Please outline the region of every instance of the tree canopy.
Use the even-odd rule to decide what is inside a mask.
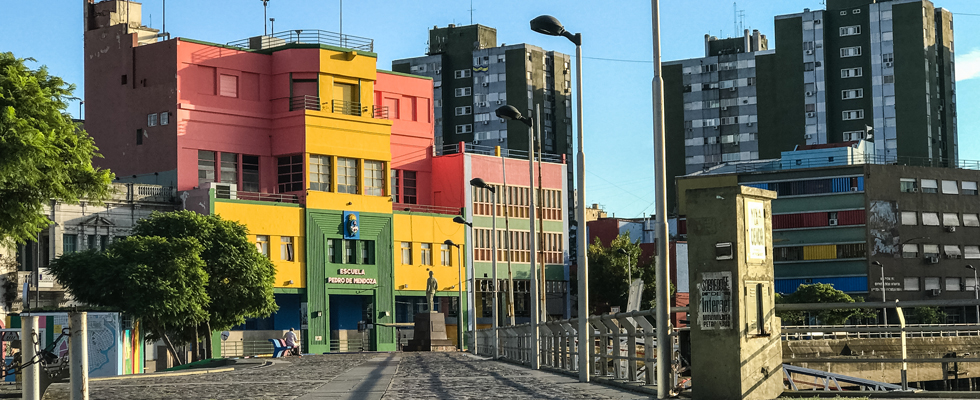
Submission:
[[[598,238],[588,247],[589,279],[589,295],[594,308],[606,305],[610,307],[619,306],[622,311],[626,311],[630,286],[628,268],[632,271],[632,279],[642,278],[644,283],[643,294],[640,309],[654,308],[656,291],[655,272],[652,262],[648,260],[641,265],[639,259],[642,253],[639,242],[632,242],[628,232],[618,236],[611,242],[609,247],[604,247]]]
[[[74,204],[83,198],[100,202],[108,196],[112,177],[111,172],[92,167],[91,159],[100,156],[92,138],[72,120],[66,109],[75,87],[56,76],[49,75],[46,67],[42,66],[35,70],[28,68],[26,62],[34,59],[21,59],[8,52],[0,52],[0,156],[0,239],[12,239],[19,242],[34,240],[37,233],[48,226],[50,222],[43,213],[43,206],[53,199]]]
[[[782,303],[844,303],[863,302],[863,297],[852,297],[828,284],[801,284],[796,291],[785,296],[777,294],[775,301],[777,304]],[[875,310],[849,309],[832,309],[830,310],[820,310],[813,313],[821,325],[842,325],[849,319],[854,318],[859,319],[874,318]],[[781,311],[776,313],[782,320],[783,325],[802,325],[806,320],[806,311]]]

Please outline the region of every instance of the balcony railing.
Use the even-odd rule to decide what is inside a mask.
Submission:
[[[275,202],[297,204],[299,203],[298,196],[291,194],[267,193],[251,192],[237,191],[234,196],[239,200],[261,201],[268,202]]]
[[[321,107],[320,98],[317,96],[303,95],[305,96],[296,96],[290,98],[290,111],[301,110],[309,110],[320,111]]]
[[[452,154],[465,153],[477,154],[494,156],[496,153],[496,146],[491,146],[477,145],[466,143],[462,152],[459,144],[444,145],[435,149],[435,155],[439,156]],[[501,148],[501,157],[521,159],[527,160],[529,158],[528,151],[511,149]],[[541,158],[542,162],[559,163],[564,163],[563,155],[559,154],[542,153]]]
[[[341,100],[333,100],[331,105],[331,109],[333,113],[337,113],[346,115],[359,116],[368,111],[366,107],[362,107],[361,103],[357,102]]]
[[[392,207],[393,211],[398,211],[419,212],[440,214],[455,215],[462,215],[462,211],[460,208],[444,206],[425,205],[398,203],[394,203]]]
[[[389,119],[389,110],[387,106],[372,106],[372,110],[373,110],[372,114],[375,119]]]
[[[314,44],[334,46],[354,50],[373,52],[373,39],[336,33],[327,31],[312,29],[300,29],[277,32],[267,36],[258,36],[230,42],[226,45],[252,50],[268,49],[291,44]]]

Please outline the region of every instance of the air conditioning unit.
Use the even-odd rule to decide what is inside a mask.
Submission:
[[[505,141],[505,138],[501,137],[503,138],[499,138],[499,142],[501,142],[501,143]]]
[[[725,105],[723,108],[722,106],[722,111],[727,111],[728,109],[727,105],[726,107]]]
[[[938,264],[939,262],[939,258],[937,257],[933,257],[929,256],[931,257],[926,257],[926,263],[929,264]]]
[[[926,293],[930,296],[936,297],[934,296],[939,296],[941,292],[940,289],[928,289]]]
[[[489,83],[485,82],[483,83],[482,84],[483,87],[488,87],[489,85]]]
[[[886,62],[884,63],[885,67],[889,68],[893,67],[893,62]]]
[[[496,104],[500,105],[498,104],[503,104],[503,101],[502,100],[498,100],[497,99]]]
[[[918,192],[918,188],[914,187],[912,189],[911,187],[911,192],[914,193]]]
[[[804,139],[812,139],[812,134],[805,134],[804,137]]]
[[[946,231],[950,233],[952,233],[956,231],[956,227],[954,226],[948,226],[947,228],[946,226]]]
[[[829,226],[837,226],[838,224],[838,219],[834,218],[830,218],[828,222]]]
[[[748,122],[748,123],[745,125],[750,127],[754,125],[753,124],[752,122]]]
[[[491,122],[488,120],[484,121],[483,121],[485,125],[487,125]]]
[[[960,255],[951,255],[949,256],[948,257],[948,258],[953,259],[959,259],[963,257]]]
[[[717,130],[720,128],[717,126],[713,126],[714,129]]]
[[[853,192],[857,192],[858,190],[858,188],[856,187],[852,187],[849,189]]]
[[[813,96],[813,92],[809,91],[805,92],[805,94],[808,98],[809,97]]]
[[[737,87],[732,87],[731,86],[730,91],[735,92],[737,89]]]
[[[212,182],[207,182],[200,186],[202,189],[209,190],[214,189],[215,198],[228,199],[236,199],[237,184],[224,183]]]
[[[808,112],[807,115],[807,117],[811,118],[815,117],[815,113],[813,112]]]
[[[819,20],[814,20],[814,24],[821,24],[821,20],[817,19]]]
[[[475,145],[477,145],[481,142],[478,140],[473,140],[473,142],[471,142]]]
[[[807,55],[813,55],[813,50],[806,50],[805,53]]]

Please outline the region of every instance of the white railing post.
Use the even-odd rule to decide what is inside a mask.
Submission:
[[[599,331],[598,339],[599,338],[599,359],[600,365],[598,374],[604,377],[609,375],[608,368],[609,359],[608,356],[608,342],[610,334],[609,329],[598,319],[601,317],[594,317],[589,319],[589,326],[595,330]],[[594,370],[595,359],[588,353],[588,360],[590,363],[590,370]],[[595,340],[590,338],[588,345],[590,349],[595,349]]]
[[[634,319],[643,329],[644,343],[644,362],[646,367],[645,380],[646,384],[651,385],[656,383],[656,378],[654,364],[654,339],[656,335],[655,329],[652,323],[644,316],[641,316]]]
[[[636,326],[634,325],[633,318],[624,316],[618,318],[621,327],[624,327],[627,331],[627,337],[628,365],[627,371],[628,375],[628,381],[632,382],[637,380],[637,359],[636,336]]]
[[[622,368],[623,360],[616,357],[621,356],[621,329],[610,316],[601,316],[599,322],[606,328],[609,335],[609,338],[612,342],[612,347],[610,350],[608,345],[604,343],[604,347],[606,347],[607,353],[609,356],[606,362],[607,365],[610,360],[614,362],[614,373],[615,379],[622,379]]]

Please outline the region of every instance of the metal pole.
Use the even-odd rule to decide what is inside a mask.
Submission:
[[[886,302],[886,292],[884,270],[883,265],[879,263],[880,268],[881,272],[882,296],[882,303]],[[884,325],[888,325],[887,313],[887,309],[883,309],[883,319]]]
[[[580,44],[576,44],[576,87],[578,130],[577,138],[578,142],[577,185],[578,185],[576,214],[577,226],[578,304],[578,358],[579,378],[580,382],[590,382],[590,375],[591,345],[589,339],[591,329],[588,322],[589,311],[587,241],[585,206],[586,202],[585,189],[585,164],[582,103],[582,52]]]
[[[492,333],[493,341],[492,345],[493,353],[493,360],[499,357],[498,345],[499,347],[498,332],[498,322],[499,318],[498,309],[498,289],[497,268],[497,239],[496,222],[497,218],[496,199],[497,195],[495,189],[491,190],[492,210],[492,239],[491,243],[492,253],[491,257],[492,267],[492,275],[493,301],[492,312],[493,316],[492,327]]]
[[[538,180],[538,198],[537,207],[538,229],[538,251],[543,253],[544,247],[543,208],[543,185],[542,162],[542,141],[541,134],[542,128],[539,124],[537,127],[537,140],[535,145],[537,154]],[[546,320],[547,313],[546,293],[546,271],[545,260],[542,254],[540,258],[540,278],[538,295],[540,304],[539,307],[539,322]],[[535,104],[536,113],[535,117],[539,122],[541,119],[541,104]],[[534,218],[531,218],[531,223],[534,224]]]
[[[529,163],[529,192],[530,198],[529,207],[529,215],[530,229],[529,233],[530,267],[530,288],[531,326],[532,330],[531,337],[531,369],[539,369],[539,332],[538,328],[540,308],[537,299],[539,289],[537,283],[536,247],[534,242],[535,234],[535,200],[533,195],[534,179],[533,134],[533,121],[539,121],[538,119],[534,119],[528,129],[528,139],[529,149],[528,153]]]
[[[978,288],[977,276],[977,272],[976,269],[973,269],[974,275],[974,286],[975,298],[976,300],[980,300],[980,292]],[[980,305],[976,305],[976,310],[977,324],[980,324]]]
[[[463,304],[462,283],[463,285],[462,276],[462,260],[461,255],[462,249],[461,245],[456,245],[457,251],[458,275],[458,297],[457,318],[458,344],[460,351],[464,351],[463,332]]]
[[[508,280],[507,301],[506,315],[508,319],[508,326],[516,326],[514,308],[513,281],[512,259],[513,253],[512,240],[509,227],[509,206],[512,202],[509,189],[507,186],[506,169],[506,160],[503,156],[498,145],[497,150],[497,154],[501,161],[503,178],[503,193],[501,196],[504,201],[503,211],[505,222],[505,235],[506,251],[505,251],[507,263]]]
[[[72,313],[70,323],[71,335],[69,339],[70,347],[69,351],[70,361],[71,400],[89,400],[88,351],[87,312]]]
[[[268,0],[263,0],[264,14],[264,36],[268,36],[268,28],[267,19],[268,21],[267,12],[267,8]]]
[[[671,330],[669,315],[669,254],[667,250],[668,233],[667,224],[665,154],[665,141],[663,109],[663,86],[661,56],[659,0],[652,0],[653,50],[654,71],[653,88],[654,142],[656,209],[655,236],[656,244],[656,260],[655,264],[656,280],[656,315],[657,355],[656,363],[657,371],[657,385],[658,399],[668,399],[671,375],[670,360],[672,352],[672,347],[669,334]]]
[[[23,368],[23,379],[22,383],[23,387],[22,398],[26,400],[40,400],[41,396],[40,389],[40,368],[38,363],[35,363],[37,338],[39,327],[38,316],[21,316],[21,322],[22,326],[21,331],[21,364],[31,364]]]
[[[468,303],[467,308],[470,320],[470,329],[472,340],[472,351],[474,355],[478,355],[477,323],[476,310],[476,294],[475,271],[472,254],[475,247],[471,245],[468,250],[470,254],[467,258],[470,263],[468,267],[469,280],[469,284],[467,288],[468,296]],[[467,243],[475,243],[472,230],[472,224],[465,224],[469,229],[469,235]]]

